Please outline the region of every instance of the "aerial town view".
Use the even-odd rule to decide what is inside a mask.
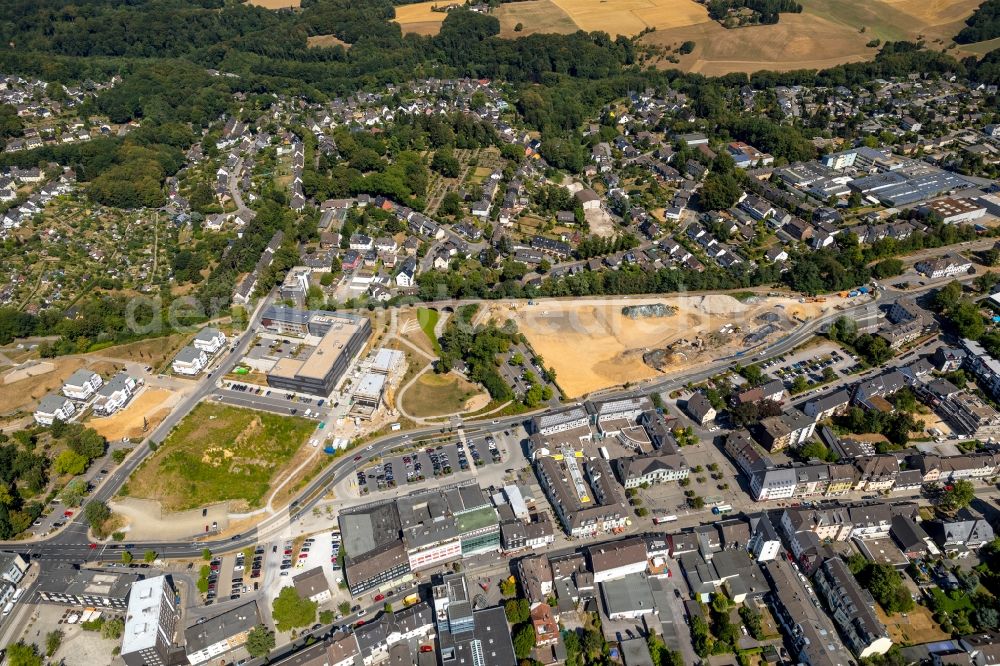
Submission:
[[[0,0],[0,666],[1000,666],[1000,0],[428,0]]]

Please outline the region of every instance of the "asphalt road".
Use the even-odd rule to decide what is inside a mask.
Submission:
[[[228,540],[200,541],[145,542],[133,544],[137,551],[152,549],[166,557],[197,557],[206,546],[217,553],[240,549],[279,533],[300,514],[308,511],[322,499],[324,489],[333,486],[355,473],[354,455],[345,455],[309,483],[289,509],[271,516],[254,529]],[[866,298],[857,305],[805,323],[777,342],[742,354],[720,359],[700,370],[680,376],[660,378],[639,383],[626,390],[611,390],[594,394],[594,398],[623,397],[645,395],[652,391],[671,391],[693,382],[703,381],[736,362],[749,363],[784,354],[807,340],[823,326],[842,316],[862,318],[877,312],[880,305],[892,301],[901,294],[892,290],[882,290],[876,299]],[[31,543],[7,543],[23,552],[45,559],[83,562],[104,559],[117,559],[118,545],[100,545],[91,549],[82,515],[78,514],[71,525],[51,538]],[[251,342],[259,314],[259,309],[239,342],[235,353],[228,353],[219,366],[207,377],[202,379],[198,387],[150,436],[151,441],[160,443],[171,430],[198,402],[216,391],[216,380],[231,370]],[[141,447],[110,476],[91,499],[106,501],[112,497],[149,452],[149,447]],[[355,454],[377,455],[412,440],[440,433],[442,425],[386,436],[364,448],[354,449]],[[525,421],[530,415],[523,415],[468,423],[486,432],[500,432]],[[917,295],[938,287],[933,285],[907,295]]]

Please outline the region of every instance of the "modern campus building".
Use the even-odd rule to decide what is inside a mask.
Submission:
[[[279,360],[267,374],[268,385],[275,388],[321,396],[328,396],[346,372],[351,362],[363,348],[371,335],[371,324],[367,318],[351,314],[320,311],[308,311],[280,306],[267,307],[262,316],[262,323],[265,329],[283,335],[306,337],[309,348],[294,357],[286,357]],[[308,338],[318,338],[313,346]]]

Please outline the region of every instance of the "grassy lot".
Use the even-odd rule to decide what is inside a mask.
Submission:
[[[145,364],[154,368],[154,371],[160,371],[171,361],[176,354],[187,342],[191,336],[183,333],[176,333],[168,336],[141,340],[133,343],[105,348],[96,353],[102,356],[127,360]]]
[[[423,308],[419,308],[417,314],[418,321],[421,328],[429,339],[436,354],[440,355],[441,349],[434,331],[440,316],[438,310]]]
[[[165,511],[178,511],[227,500],[237,503],[237,509],[248,509],[262,506],[272,481],[281,475],[292,458],[315,428],[315,424],[305,419],[283,416],[209,403],[202,403],[179,424],[155,454],[141,465],[122,492],[130,496],[159,500]]]
[[[479,387],[453,374],[438,375],[431,373],[426,373],[407,389],[401,400],[404,408],[412,416],[423,417],[455,413],[463,410],[467,400],[482,393]]]

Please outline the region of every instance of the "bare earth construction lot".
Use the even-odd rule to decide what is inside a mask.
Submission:
[[[814,318],[832,309],[841,300],[833,297],[824,303],[802,303],[790,298],[760,298],[746,304],[728,295],[565,301],[543,301],[531,307],[518,302],[514,310],[507,304],[492,305],[489,315],[501,321],[511,318],[516,322],[536,353],[542,356],[546,365],[555,368],[558,383],[569,397],[577,397],[601,389],[657,376],[662,372],[672,372],[731,355],[760,343],[747,337],[759,333],[765,342],[785,336],[799,321]],[[672,316],[632,319],[622,314],[622,307],[655,303],[678,308]]]
[[[689,0],[619,0],[613,3],[602,0],[532,0],[501,5],[495,13],[501,24],[501,36],[508,37],[538,33],[569,33],[578,29],[633,36],[650,27],[656,30],[641,39],[647,44],[673,49],[688,40],[696,42],[693,53],[680,57],[679,65],[663,60],[660,64],[715,76],[736,71],[751,72],[763,69],[782,70],[826,67],[873,58],[877,49],[866,46],[872,39],[887,41],[924,39],[930,48],[944,49],[982,0],[802,0],[802,14],[782,14],[778,24],[725,30],[718,22],[709,19],[705,5]],[[396,20],[406,32],[435,35],[447,14],[430,10],[448,3],[434,1],[396,6]],[[977,44],[961,48],[956,55],[981,52]],[[522,23],[522,32],[514,33],[516,24]]]

